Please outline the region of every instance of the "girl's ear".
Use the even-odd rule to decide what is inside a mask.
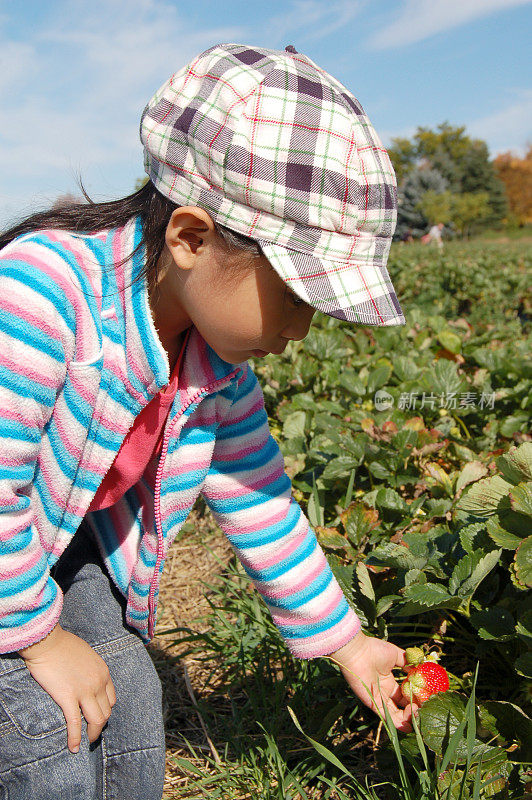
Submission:
[[[198,207],[190,207],[186,206],[175,209],[171,216],[166,229],[165,240],[168,249],[175,263],[182,269],[191,269],[196,262],[197,257],[207,251],[210,247],[215,245],[216,233],[213,220],[206,211]]]

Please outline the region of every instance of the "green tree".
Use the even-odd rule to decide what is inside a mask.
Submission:
[[[469,236],[474,228],[487,220],[490,214],[489,196],[487,192],[465,192],[453,195],[452,212],[452,222],[459,232],[464,236]]]
[[[507,216],[507,203],[504,187],[498,176],[494,164],[490,161],[488,148],[484,140],[474,139],[467,135],[465,126],[453,126],[447,122],[443,122],[434,130],[424,127],[419,127],[412,139],[398,138],[392,140],[391,157],[397,172],[399,185],[402,186],[420,166],[430,167],[444,178],[448,188],[453,194],[470,193],[488,193],[488,211],[483,217],[484,224],[493,224]]]
[[[437,192],[433,190],[427,190],[422,196],[418,204],[419,208],[429,225],[436,224],[440,222],[447,224],[452,221],[452,214],[453,202],[455,195],[448,190],[441,192]]]
[[[447,182],[438,171],[425,166],[416,168],[409,172],[398,191],[398,219],[395,236],[399,239],[407,230],[411,229],[414,237],[419,237],[426,232],[429,222],[420,204],[425,193],[429,191],[439,194],[446,191],[448,187]]]
[[[407,138],[398,137],[393,139],[393,145],[388,148],[388,153],[395,171],[398,185],[400,186],[406,176],[413,168],[416,164],[418,156],[416,144]]]
[[[465,133],[465,126],[453,127],[448,122],[444,122],[434,131],[428,128],[418,127],[414,140],[418,158],[427,160],[433,167],[439,171],[448,182],[450,190],[454,192],[464,191],[462,184],[464,168],[468,152],[472,145],[472,140]]]
[[[462,162],[462,171],[460,191],[476,193],[487,192],[489,211],[485,218],[485,223],[496,223],[508,215],[508,204],[504,185],[498,175],[494,162],[489,160],[489,152],[486,143],[480,140],[473,140],[471,146],[467,151]]]

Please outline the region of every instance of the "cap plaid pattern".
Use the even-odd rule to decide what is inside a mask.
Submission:
[[[256,240],[275,270],[300,298],[332,317],[370,325],[400,325],[406,322],[385,265],[396,223],[397,197],[395,175],[387,153],[358,101],[344,86],[302,54],[233,44],[221,44],[210,48],[172,76],[156,93],[142,113],[140,133],[144,148],[146,172],[159,191],[178,205],[197,205],[208,211],[216,222]]]

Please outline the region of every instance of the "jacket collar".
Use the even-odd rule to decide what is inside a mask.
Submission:
[[[140,216],[131,220],[123,227],[110,230],[106,239],[104,272],[109,264],[115,264],[114,274],[119,298],[120,310],[116,309],[118,316],[121,310],[125,351],[129,383],[149,399],[168,383],[170,375],[168,357],[158,336],[150,309],[146,277],[140,277],[146,261],[146,249],[141,243],[142,227]],[[240,365],[231,364],[221,359],[205,341],[197,329],[192,328],[182,366],[182,384],[186,397],[202,392],[209,387],[233,376],[239,371]]]

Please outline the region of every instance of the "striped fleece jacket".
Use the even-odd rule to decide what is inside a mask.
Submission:
[[[169,363],[151,318],[145,279],[139,277],[144,263],[141,235],[141,222],[135,218],[125,226],[86,236],[51,230],[22,235],[0,252],[0,652],[16,651],[42,639],[59,622],[63,594],[49,573],[85,517],[95,534],[110,575],[127,600],[127,620],[148,643],[154,632],[160,576],[168,549],[201,492],[267,606],[278,629],[294,655],[308,658],[333,652],[356,635],[361,623],[348,605],[307,520],[293,497],[280,452],[269,431],[262,392],[248,363],[233,365],[222,361],[193,328],[187,347],[179,388],[166,422],[162,454],[150,463],[141,479],[111,508],[88,513],[89,505],[137,414],[169,380]]]

